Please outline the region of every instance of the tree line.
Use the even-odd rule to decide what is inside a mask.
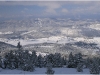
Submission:
[[[100,63],[100,59],[99,57],[89,58],[84,59],[81,53],[73,54],[72,51],[69,55],[68,59],[67,60],[64,56],[63,58],[60,53],[51,54],[47,54],[47,55],[43,57],[44,56],[40,55],[37,56],[36,52],[33,50],[30,54],[29,50],[23,50],[21,44],[20,46],[20,41],[17,46],[18,50],[14,50],[7,53],[5,55],[3,58],[0,56],[0,67],[4,69],[8,68],[11,69],[20,69],[26,71],[31,71],[31,72],[35,70],[36,66],[37,67],[41,68],[46,67],[47,69],[46,73],[48,74],[52,74],[55,72],[52,70],[52,66],[53,68],[56,67],[60,68],[66,66],[66,68],[77,68],[75,69],[79,72],[82,72],[83,70],[83,68],[89,68],[90,74],[99,74],[100,72],[100,67],[99,69]]]

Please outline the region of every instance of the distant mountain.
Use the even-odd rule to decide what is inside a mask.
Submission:
[[[24,39],[28,38],[26,39],[41,38],[47,38],[53,36],[62,36],[77,37],[84,36],[88,37],[92,37],[97,36],[95,37],[100,37],[100,29],[99,31],[100,27],[100,21],[96,20],[86,19],[85,20],[81,19],[77,19],[63,18],[31,18],[27,19],[28,18],[24,19],[21,19],[17,20],[19,19],[8,20],[0,22],[0,38],[7,38],[11,39],[20,38]]]

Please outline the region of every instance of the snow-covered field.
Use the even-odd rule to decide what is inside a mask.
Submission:
[[[14,32],[9,31],[7,32],[0,32],[0,34],[12,34]]]
[[[35,71],[32,72],[19,70],[15,69],[14,70],[6,69],[0,69],[0,74],[45,74],[46,70],[46,68],[35,68]],[[83,72],[76,72],[78,71],[74,68],[53,68],[53,69],[55,72],[55,74],[89,74],[89,69],[83,69]]]
[[[6,39],[0,38],[0,41],[10,44],[15,45],[15,47],[20,40],[21,45],[35,44],[42,43],[46,43],[44,42],[51,43],[58,43],[62,44],[65,43],[74,42],[74,39],[72,38],[67,37],[63,36],[54,36],[47,38],[33,39]]]
[[[15,47],[20,40],[21,45],[25,46],[24,45],[34,44],[45,43],[45,42],[50,43],[55,43],[62,44],[76,42],[81,41],[89,43],[98,43],[96,44],[100,45],[100,37],[87,38],[85,37],[77,37],[75,38],[63,36],[52,36],[48,38],[31,39],[8,39],[0,38],[0,41],[13,45],[15,45]]]
[[[97,30],[100,30],[100,24],[93,24],[89,26],[89,28]]]

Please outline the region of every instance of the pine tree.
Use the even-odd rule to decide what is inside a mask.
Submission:
[[[31,53],[30,55],[28,50],[26,50],[23,52],[22,59],[23,63],[20,64],[22,65],[20,65],[22,70],[27,71],[34,71],[34,64],[32,62],[31,57]]]
[[[33,63],[31,61],[29,64],[29,71],[31,72],[35,70],[35,67]]]
[[[22,70],[26,71],[30,71],[30,72],[34,71],[34,64],[31,64],[33,63],[27,60],[26,63],[25,61],[22,67]]]
[[[54,74],[54,71],[52,69],[52,64],[49,62],[48,61],[46,67],[47,65],[47,69],[46,74],[51,75],[49,74]]]
[[[40,54],[37,58],[37,66],[41,68],[44,66],[44,60],[42,56]]]
[[[16,68],[20,67],[18,65],[20,61],[19,62],[20,57],[19,59],[18,49],[16,52],[15,50],[15,59],[14,57],[15,61],[14,63],[15,67]]]
[[[32,63],[32,65],[33,63],[35,67],[37,64],[37,56],[35,51],[32,51],[32,53],[30,59]]]
[[[23,55],[24,57],[24,52],[21,50],[22,51],[18,51],[18,53],[17,57],[18,55],[16,63],[18,62],[18,68],[21,68],[23,66],[24,62]],[[16,65],[17,67],[17,64]]]
[[[14,65],[14,52],[11,50],[10,52],[6,54],[5,59],[6,59],[5,62],[6,67],[8,67],[10,69],[14,69],[15,68]]]
[[[5,68],[13,69],[16,68],[21,69],[25,71],[34,71],[34,64],[31,58],[32,58],[32,56],[29,52],[28,50],[24,50],[26,51],[22,50],[22,47],[21,49],[22,46],[21,47],[19,42],[18,46],[18,50],[14,51],[11,51],[5,55],[5,59],[4,62]],[[34,57],[35,59],[36,55],[34,52]],[[34,62],[36,62],[35,60]]]
[[[68,68],[75,68],[76,67],[75,60],[74,55],[73,57],[72,51],[69,55],[68,64]]]
[[[98,61],[94,59],[93,58],[93,62],[90,66],[90,74],[99,74],[100,70],[99,72],[99,63],[95,61]]]
[[[5,58],[1,58],[1,66],[4,70],[5,68],[4,62]]]
[[[46,67],[47,62],[53,63],[52,64],[53,68],[54,67],[56,63],[55,61],[57,60],[54,58],[54,54],[50,54],[46,56],[45,57],[44,62]],[[58,62],[57,61],[57,63],[58,63]]]
[[[2,57],[0,55],[0,68],[2,68]]]
[[[83,63],[78,63],[77,68],[78,73],[79,72],[83,72]]]
[[[63,57],[62,56],[61,61],[62,65],[66,65],[67,64],[67,60]]]
[[[55,53],[53,58],[52,56],[53,62],[53,66],[56,67],[62,67],[63,63],[63,61],[61,57],[61,54],[60,53]]]
[[[21,50],[22,46],[19,41],[17,45],[18,50]]]
[[[15,52],[16,60],[17,58],[16,63],[16,67],[21,68],[22,68],[22,67],[24,63],[24,51],[22,49],[22,44],[21,46],[20,42],[18,42],[17,46],[18,50]]]
[[[91,60],[89,57],[85,60],[85,64],[86,68],[90,68]]]
[[[75,59],[74,59],[76,66],[77,67],[79,63],[83,63],[83,61],[82,54],[80,53],[76,54],[75,55]]]

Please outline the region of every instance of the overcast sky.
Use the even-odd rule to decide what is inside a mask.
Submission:
[[[89,17],[93,16],[96,17],[100,17],[100,1],[0,1],[0,18],[5,17],[5,18],[8,17],[32,17],[30,16],[37,17],[71,17],[69,16],[78,17],[82,17],[86,16],[84,17],[89,16]]]

